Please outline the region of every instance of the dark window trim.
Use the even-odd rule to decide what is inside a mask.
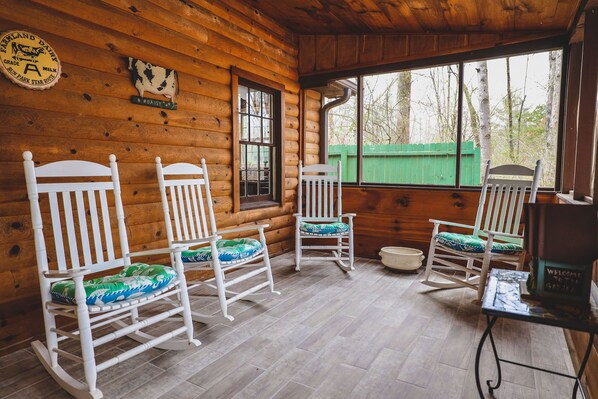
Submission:
[[[284,128],[283,124],[284,118],[284,85],[236,67],[231,66],[231,96],[233,127],[232,140],[233,167],[232,176],[233,213],[251,209],[274,206],[282,206],[284,190]],[[258,195],[244,198],[240,198],[240,147],[238,97],[238,88],[239,84],[273,94],[273,108],[274,118],[272,135],[274,144],[266,146],[273,147],[273,155],[276,161],[272,165],[272,195]]]
[[[327,85],[328,81],[344,78],[357,78],[358,82],[357,101],[357,182],[342,182],[349,187],[390,187],[455,189],[470,188],[479,190],[482,186],[460,186],[460,169],[463,93],[463,67],[465,63],[484,59],[488,60],[498,58],[536,53],[559,49],[562,51],[562,57],[559,108],[559,121],[557,131],[557,147],[555,174],[555,187],[540,187],[539,192],[556,192],[560,190],[562,162],[562,145],[564,124],[565,88],[563,83],[568,71],[568,35],[561,35],[552,37],[486,49],[470,51],[442,56],[360,68],[345,71],[331,72],[315,75],[305,76],[300,79],[301,88],[305,89]],[[458,124],[457,141],[456,182],[451,185],[423,185],[363,182],[362,175],[363,104],[363,80],[364,76],[410,70],[444,66],[457,64],[459,72],[458,115],[459,119]],[[327,141],[320,145],[328,145]]]

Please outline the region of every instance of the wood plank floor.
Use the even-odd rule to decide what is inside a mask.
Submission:
[[[232,325],[204,325],[196,323],[196,335],[202,342],[201,347],[183,352],[151,350],[99,374],[99,386],[107,398],[147,399],[158,398],[277,398],[290,399],[313,398],[477,398],[473,368],[476,345],[486,325],[473,291],[464,289],[437,291],[421,285],[417,274],[396,274],[385,270],[378,261],[358,259],[355,272],[346,275],[332,263],[306,263],[300,273],[294,272],[293,256],[292,252],[273,259],[276,288],[282,292],[282,297],[265,299],[258,303],[240,302],[233,305],[230,312],[237,318]],[[547,367],[563,372],[573,373],[562,329],[500,319],[494,330],[500,354],[510,359]],[[0,359],[0,398],[64,398],[68,396],[45,372],[30,350],[21,350]],[[565,398],[571,395],[572,383],[566,378],[503,365],[503,384],[495,394],[495,398]],[[133,341],[122,339],[111,346],[100,347],[101,358],[107,358],[131,348]],[[489,346],[484,349],[482,378],[491,378],[496,374]],[[194,301],[194,306],[203,306],[203,311],[216,312],[215,298],[201,298]],[[78,369],[75,375],[81,379],[82,373]]]

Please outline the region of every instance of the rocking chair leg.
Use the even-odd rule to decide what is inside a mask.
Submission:
[[[473,261],[474,261],[471,257],[467,262],[467,269],[470,270],[471,270],[473,266]],[[466,275],[465,279],[468,281],[469,281],[471,274],[469,271],[465,273],[467,274]]]
[[[223,273],[217,256],[218,252],[214,241],[211,245],[212,246],[213,262],[213,266],[215,277],[219,301],[220,306],[223,317],[228,317],[227,308],[227,302],[224,284]]]
[[[478,288],[478,300],[482,300],[485,291],[486,283],[490,265],[491,256],[488,252],[484,257],[481,268],[481,273]]]
[[[275,292],[274,289],[274,282],[271,267],[268,249],[263,229],[260,229],[259,233],[260,237],[261,244],[263,248],[263,258],[264,264],[266,268],[266,273],[269,284],[270,290],[271,292]]]
[[[186,278],[184,272],[184,267],[182,262],[180,252],[175,257],[175,267],[179,276],[179,281],[180,293],[178,296],[183,308],[183,312],[182,313],[184,324],[186,328],[186,333],[189,344],[192,345],[198,346],[201,344],[199,340],[195,340],[193,336],[193,321],[191,315],[191,308],[188,293]]]
[[[84,372],[89,392],[92,392],[96,390],[97,377],[97,372],[94,351],[93,340],[88,309],[86,302],[86,293],[83,284],[83,276],[73,277],[75,284],[75,295],[77,306],[77,315],[79,330]]]
[[[299,230],[298,228],[296,232],[295,255],[295,261],[296,265],[295,269],[298,273],[301,269],[301,260],[302,254],[301,243],[301,239]]]
[[[350,270],[355,270],[354,265],[354,240],[352,227],[349,232],[349,262]],[[342,240],[340,240],[341,245],[342,244]]]
[[[423,281],[428,281],[432,269],[434,256],[435,252],[435,243],[434,236],[433,234],[430,244],[429,250],[426,267]]]
[[[139,321],[139,313],[137,308],[133,308],[130,313],[131,315],[131,324],[133,324]]]
[[[56,328],[56,323],[54,315],[47,312],[43,312],[45,324],[46,340],[47,350],[50,362],[51,367],[55,367],[58,366],[58,354],[52,350],[58,347],[57,333],[51,330]],[[42,295],[45,296],[44,301],[44,307],[46,303],[51,302],[51,295]]]

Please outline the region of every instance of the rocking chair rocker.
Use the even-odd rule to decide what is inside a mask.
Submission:
[[[337,167],[324,164],[309,165],[303,168],[301,160],[299,166],[298,197],[298,213],[294,214],[296,221],[296,271],[300,271],[302,260],[317,261],[327,261],[334,260],[343,271],[349,271],[354,270],[353,218],[357,215],[353,213],[342,214],[341,164],[339,160]],[[337,240],[335,245],[303,245],[303,239]],[[332,256],[303,256],[303,249],[314,250],[332,250]],[[335,214],[334,187],[335,182],[337,186],[336,209]],[[303,185],[304,181],[306,190],[305,201],[305,206],[303,206]],[[343,217],[347,219],[347,223],[342,222]]]
[[[63,161],[35,167],[30,152],[23,153],[27,190],[31,209],[46,337],[46,344],[34,340],[32,348],[47,371],[67,392],[78,398],[99,398],[103,396],[97,385],[97,373],[122,362],[153,347],[182,350],[201,345],[198,340],[193,339],[193,327],[185,278],[180,252],[185,248],[161,249],[130,253],[120,193],[119,175],[115,155],[109,155],[110,167],[86,161]],[[95,353],[97,347],[126,335],[142,343],[137,346],[98,364]],[[163,321],[171,320],[175,315],[182,315],[183,326],[172,326],[172,330],[154,337],[140,330]],[[131,257],[170,254],[174,259],[174,268],[140,263],[131,263]],[[119,257],[112,238],[113,227],[109,210],[107,192],[113,191],[121,257]],[[84,383],[73,377],[59,364],[61,357],[77,363],[84,368]],[[49,209],[52,234],[44,230],[40,202],[40,196]],[[167,309],[144,317],[140,317],[139,311],[143,306],[165,304]],[[57,315],[77,322],[76,330],[68,330],[57,323]],[[84,276],[120,268],[117,274],[84,281]],[[59,348],[59,344],[79,341],[80,353],[67,350],[74,345]],[[56,252],[48,257],[45,239],[54,242]],[[186,338],[173,338],[184,333]],[[84,181],[93,176],[94,182]]]
[[[209,270],[214,272],[214,277],[206,281],[197,280],[189,283],[189,291],[204,285],[217,292],[220,308],[220,314],[212,315],[191,311],[193,320],[204,323],[226,323],[234,321],[234,317],[228,314],[228,306],[239,300],[254,300],[281,294],[275,290],[264,231],[268,224],[247,226],[217,231],[207,167],[203,158],[200,166],[188,163],[177,163],[162,168],[161,159],[156,157],[156,166],[164,213],[168,241],[171,248],[175,249],[182,246],[199,248],[182,252],[182,260],[187,270]],[[263,273],[267,276],[265,280],[240,292],[231,291],[230,287]],[[253,231],[259,232],[259,240],[244,238],[223,240],[221,236],[225,234]],[[228,280],[227,272],[240,269],[245,273]],[[204,194],[207,205],[207,216],[204,202]],[[268,292],[257,292],[267,287]],[[185,175],[198,177],[181,178]],[[256,262],[263,259],[263,264]]]
[[[450,288],[467,287],[477,290],[480,301],[484,293],[491,260],[515,265],[518,271],[522,268],[525,257],[523,249],[523,236],[519,234],[523,205],[526,196],[529,192],[529,203],[535,203],[541,171],[539,159],[534,170],[518,165],[503,165],[491,169],[489,160],[487,165],[474,226],[431,219],[429,220],[434,224],[425,273],[422,283],[437,288]],[[438,231],[441,225],[473,230],[471,235]],[[430,279],[432,275],[449,281],[439,281]],[[485,203],[488,191],[490,195],[487,207]],[[484,227],[481,226],[484,218]],[[473,262],[478,262],[478,267]]]

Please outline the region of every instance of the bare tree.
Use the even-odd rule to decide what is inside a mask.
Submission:
[[[486,166],[487,161],[491,159],[492,151],[490,118],[491,118],[489,95],[487,61],[478,61],[476,69],[478,78],[479,102],[480,135],[481,157],[482,167]]]
[[[515,162],[514,151],[514,145],[513,122],[513,96],[511,88],[511,80],[510,61],[510,57],[505,57],[506,65],[507,90],[506,99],[506,105],[508,117],[507,126],[508,134],[509,156],[511,161]]]
[[[464,95],[469,113],[469,120],[473,138],[476,146],[481,148],[480,139],[480,123],[478,114],[473,104],[472,99],[471,92],[467,85],[463,84]]]
[[[410,71],[400,72],[397,82],[397,100],[398,104],[397,123],[397,130],[398,138],[397,143],[402,144],[406,144],[410,142],[410,121],[411,99],[411,93],[412,79]]]
[[[547,91],[545,122],[545,140],[546,144],[543,151],[542,158],[543,160],[554,159],[551,155],[554,151],[557,125],[558,120],[559,102],[559,86],[561,78],[561,72],[560,68],[561,62],[561,51],[550,51],[548,55],[549,67],[549,73],[546,93]],[[553,170],[552,165],[545,165],[544,170],[548,171]]]

